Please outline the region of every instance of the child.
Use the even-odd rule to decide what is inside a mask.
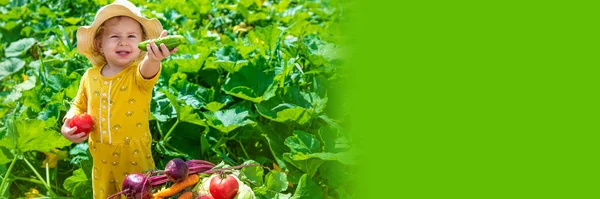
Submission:
[[[77,95],[65,117],[65,121],[61,129],[61,134],[72,142],[80,143],[88,139],[89,148],[93,157],[92,181],[94,198],[105,198],[120,191],[122,182],[126,174],[143,172],[155,167],[151,152],[151,136],[149,132],[150,103],[152,96],[152,90],[159,77],[161,68],[161,61],[178,50],[168,51],[165,45],[158,46],[153,42],[146,46],[147,52],[140,51],[137,46],[143,40],[167,36],[167,33],[157,19],[149,19],[142,17],[140,11],[131,3],[125,0],[118,0],[113,3],[103,7],[98,11],[91,26],[80,27],[77,32],[77,50],[89,59],[93,66],[86,71],[82,77]],[[94,121],[94,127],[89,136],[82,134],[74,134],[76,127],[70,129],[67,125],[73,116],[82,113],[87,113],[91,115]]]

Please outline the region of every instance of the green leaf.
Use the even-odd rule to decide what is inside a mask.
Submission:
[[[288,186],[287,175],[283,172],[272,170],[272,171],[268,173],[265,177],[265,183],[267,187],[267,189],[277,192],[281,192],[286,190]]]
[[[258,166],[254,166],[250,167],[245,167],[240,170],[243,175],[241,180],[248,180],[253,183],[253,186],[262,186],[263,184],[263,180],[264,170],[262,167]],[[259,164],[255,161],[253,160],[249,160],[243,163],[244,165],[251,164]]]
[[[32,89],[34,87],[35,87],[36,80],[36,76],[32,76],[23,82],[14,86],[15,89],[20,91],[24,91]]]
[[[350,169],[344,165],[337,162],[327,162],[322,164],[319,170],[319,176],[327,181],[328,186],[332,188],[339,187],[347,187],[351,179],[357,179],[353,173],[351,169]]]
[[[189,106],[185,105],[181,107],[180,112],[180,116],[179,120],[183,122],[186,122],[202,126],[207,126],[205,122],[202,120],[198,114],[199,113],[195,113],[195,109]]]
[[[190,51],[198,54],[190,55],[180,55],[173,59],[171,64],[173,64],[177,66],[179,72],[190,73],[197,73],[202,67],[207,58],[209,57],[212,52],[211,48],[204,46],[194,45],[196,46],[190,47]]]
[[[284,94],[276,96],[266,101],[261,102],[260,104],[255,104],[257,111],[263,116],[271,120],[279,122],[294,122],[301,125],[306,124],[317,116],[324,108],[328,98],[323,98],[315,93],[309,93],[300,91],[300,89],[296,87],[287,87],[283,89]]]
[[[270,51],[274,50],[280,35],[283,31],[274,26],[270,25],[272,26],[262,27],[258,27],[254,30],[250,32],[249,36],[250,40],[254,41],[258,41],[258,43],[260,43],[264,42],[267,48],[263,50],[268,50],[267,53],[270,54]],[[263,18],[263,16],[258,14],[255,15],[257,16],[253,16],[253,20],[259,20]]]
[[[0,63],[0,80],[4,79],[5,77],[17,72],[23,68],[25,64],[25,62],[17,58],[11,58]]]
[[[39,95],[40,91],[40,89],[39,87],[32,90],[27,91],[23,92],[23,97],[24,99],[23,104],[28,107],[36,111],[41,111],[42,99],[41,95]]]
[[[213,7],[211,1],[209,0],[200,0],[199,3],[200,7],[199,5],[199,10],[201,14],[205,14],[210,12]]]
[[[254,2],[254,0],[238,0],[239,5],[241,5],[245,7],[246,8],[250,7]]]
[[[74,99],[77,94],[79,86],[80,81],[71,81],[71,83],[64,91],[66,95],[66,97],[71,98],[69,99]],[[78,79],[80,79],[79,77]]]
[[[226,71],[232,73],[234,73],[238,71],[244,66],[248,65],[249,62],[246,60],[240,60],[235,62],[231,61],[228,61],[218,60],[212,63],[214,64],[214,65],[225,70]]]
[[[151,103],[151,107],[152,116],[156,119],[161,122],[165,122],[169,119],[173,118],[177,116],[177,113],[174,107],[174,106],[171,105],[171,101],[163,91],[166,91],[166,87],[162,87],[162,88],[155,87],[154,94],[155,92],[153,99]]]
[[[165,144],[163,140],[160,140],[156,145],[156,151],[160,154],[172,157],[181,157],[186,159],[190,159],[188,155],[180,152],[169,149]]]
[[[11,31],[20,24],[20,23],[13,21],[9,21],[7,22],[1,27],[9,31]]]
[[[66,190],[72,193],[72,195],[83,198],[92,198],[92,182],[90,178],[88,178],[82,168],[79,168],[73,172],[73,175],[69,177],[64,181],[63,185]]]
[[[278,193],[277,195],[277,199],[287,199],[291,198],[292,194],[290,193],[282,194],[284,193]]]
[[[211,88],[206,88],[197,84],[188,82],[186,79],[177,80],[172,84],[172,88],[178,89],[178,95],[177,100],[189,105],[195,109],[199,109],[203,107],[213,112],[217,111],[227,105],[233,101],[232,97],[228,95],[219,95],[215,100],[215,90]]]
[[[271,70],[266,70],[266,60],[262,59],[258,59],[258,61],[243,66],[235,73],[231,73],[222,88],[227,94],[257,103],[267,100],[274,96],[274,93],[276,89],[274,82],[275,72]]]
[[[169,150],[173,152],[178,154],[182,154],[186,159],[201,159],[202,155],[201,147],[205,147],[202,142],[201,137],[206,130],[210,130],[210,128],[203,126],[199,126],[195,124],[189,123],[179,123],[174,130],[167,140],[164,141],[164,146]],[[173,127],[166,122],[165,126]],[[160,158],[166,160],[170,160],[170,158]],[[159,143],[163,143],[162,139]],[[165,165],[168,161],[164,161]]]
[[[181,79],[183,80],[178,80],[176,84],[172,85],[178,92],[177,100],[183,102],[188,105],[195,109],[198,109],[206,105],[207,101],[211,100],[212,96],[214,92],[212,89],[208,89],[194,83],[190,83],[187,79]]]
[[[306,199],[319,198],[323,198],[323,190],[306,174],[304,174],[300,179],[300,181],[296,190],[293,195],[290,199]]]
[[[72,25],[75,25],[84,19],[80,18],[69,17],[62,20]]]
[[[7,149],[9,148],[1,147],[0,148],[0,165],[3,165],[12,161],[14,157],[14,155]]]
[[[10,149],[14,149],[22,153],[29,151],[51,152],[49,151],[54,148],[59,148],[70,145],[72,142],[63,137],[60,133],[53,129],[45,127],[44,121],[36,119],[27,119],[25,120],[18,120],[14,122],[15,132],[11,132],[0,141],[0,145]]]
[[[340,48],[335,46],[334,44],[329,43],[327,44],[321,45],[317,50],[313,52],[315,56],[316,55],[319,55],[323,57],[327,60],[330,61],[336,59],[341,59],[342,57]]]
[[[259,113],[265,117],[271,120],[278,122],[287,122],[292,121],[297,123],[301,125],[305,124],[312,119],[311,115],[308,110],[304,108],[294,107],[288,106],[288,108],[281,110],[277,112],[274,112],[269,109],[264,107],[268,104],[266,102],[263,106],[255,105]],[[280,104],[279,107],[285,106],[288,104]]]
[[[50,93],[51,96],[50,99],[46,98],[46,96],[42,96],[42,101],[49,102],[53,102],[57,103],[61,102],[62,103],[65,98],[64,96],[64,92],[62,91],[60,92],[58,92]],[[45,91],[51,91],[51,89],[50,88],[46,88]]]
[[[323,160],[338,160],[338,154],[330,153],[313,153],[311,154],[296,154],[292,155],[292,160],[307,160],[313,158],[317,158]]]
[[[19,56],[31,48],[36,42],[37,41],[33,38],[24,38],[17,41],[11,43],[8,47],[5,52],[6,57],[12,57]]]
[[[210,96],[206,98],[213,100],[215,101],[213,101],[207,104],[206,104],[205,108],[210,111],[213,112],[215,112],[228,105],[235,101],[234,100],[230,95],[227,95],[223,94],[216,96],[217,100],[213,98],[213,94],[211,94],[215,91],[211,89],[210,91],[212,91]]]
[[[69,152],[70,155],[83,155],[87,154],[88,146],[87,142],[81,142],[83,143],[76,144]]]
[[[178,101],[177,96],[172,93],[177,93],[177,92],[173,90],[175,89],[170,87],[168,88],[162,90],[162,91],[169,100],[171,105],[174,109],[176,113],[176,115],[179,115],[180,111],[181,104]]]
[[[226,105],[218,102],[211,102],[207,104],[206,107],[209,111],[214,112],[218,111],[219,110],[225,106]]]
[[[318,130],[318,134],[320,138],[323,143],[323,151],[328,152],[336,152],[336,140],[338,136],[337,132],[333,127],[329,126],[323,126]]]
[[[51,118],[60,119],[61,121],[61,118],[56,118],[61,116],[57,115],[60,113],[62,107],[63,110],[65,108],[59,103],[53,103],[45,106],[43,110],[39,112],[39,114],[37,118],[38,119],[46,121],[50,119]]]
[[[238,53],[234,46],[228,45],[226,46],[224,46],[215,51],[215,56],[217,59],[217,61],[221,61],[234,62],[238,61],[239,54]]]
[[[47,80],[48,82],[48,86],[57,92],[61,91],[64,89],[69,87],[73,82],[73,81],[68,78],[69,77],[63,74],[53,74],[49,76]]]
[[[308,159],[315,158],[323,160],[336,161],[337,161],[343,164],[348,165],[355,165],[356,161],[355,152],[349,151],[350,152],[332,153],[324,153],[302,154],[296,154],[292,156],[292,160],[297,161],[310,160]]]
[[[262,20],[266,20],[268,18],[267,14],[263,13],[264,12],[260,12],[258,13],[254,13],[249,15],[248,18],[248,22],[252,23],[256,21]]]
[[[207,123],[211,126],[217,129],[222,132],[227,133],[239,127],[248,125],[249,124],[254,124],[255,122],[254,120],[255,116],[247,103],[238,103],[233,106],[229,109],[221,110],[214,112],[202,112],[207,119]]]
[[[91,156],[88,156],[89,153],[88,148],[88,144],[87,142],[83,142],[78,144],[77,144],[69,151],[69,155],[72,157],[71,160],[71,164],[76,165],[80,165],[90,161],[91,164]]]
[[[311,158],[303,160],[294,160],[295,155],[293,155],[290,153],[286,153],[282,156],[285,160],[304,172],[308,174],[312,177],[316,172],[321,164],[324,163],[324,160],[317,158]]]
[[[239,13],[245,18],[247,18],[249,14],[248,7],[249,6],[244,6],[241,1],[240,4],[239,2],[236,8]],[[244,0],[242,1],[246,1],[248,0]]]
[[[338,161],[341,163],[348,165],[356,165],[357,163],[357,156],[355,151],[353,150],[351,150],[347,152],[342,152],[337,154],[338,156]]]
[[[22,93],[19,91],[13,91],[8,95],[7,95],[4,101],[4,103],[7,103],[14,102],[18,100],[22,97]]]
[[[283,144],[285,139],[284,137],[285,136],[280,133],[279,133],[269,129],[272,128],[264,124],[263,124],[258,127],[261,129],[263,129],[264,133],[262,135],[266,140],[268,144],[270,150],[278,165],[283,169],[287,169],[286,163],[282,157],[283,155],[286,151],[286,146]]]
[[[289,147],[293,153],[299,153],[308,154],[320,152],[321,150],[320,142],[318,141],[314,135],[298,130],[296,130],[292,133],[295,135],[288,137],[285,141],[285,145]]]

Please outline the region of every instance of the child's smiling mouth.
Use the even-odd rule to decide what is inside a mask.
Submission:
[[[121,57],[126,57],[130,55],[132,53],[129,51],[119,51],[115,52]]]

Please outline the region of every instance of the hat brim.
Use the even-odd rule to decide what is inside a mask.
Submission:
[[[132,18],[140,23],[148,39],[154,39],[159,37],[163,29],[162,24],[156,18],[148,19],[137,15],[127,8],[118,4],[113,4],[103,7],[97,14],[93,23],[89,26],[82,26],[78,28],[76,38],[77,36],[77,49],[79,53],[84,55],[89,59],[93,66],[100,66],[106,63],[105,58],[102,56],[94,53],[94,40],[97,29],[107,20],[113,17],[120,16],[126,16]]]

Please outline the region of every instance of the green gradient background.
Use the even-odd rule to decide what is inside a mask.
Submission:
[[[421,1],[354,1],[349,32],[353,40],[349,58],[352,81],[343,89],[351,95],[351,130],[361,155],[360,177],[356,179],[356,186],[360,193],[359,198],[600,198],[598,157],[599,133],[599,42],[600,6],[584,1],[553,2],[549,1],[434,1],[415,3]]]

